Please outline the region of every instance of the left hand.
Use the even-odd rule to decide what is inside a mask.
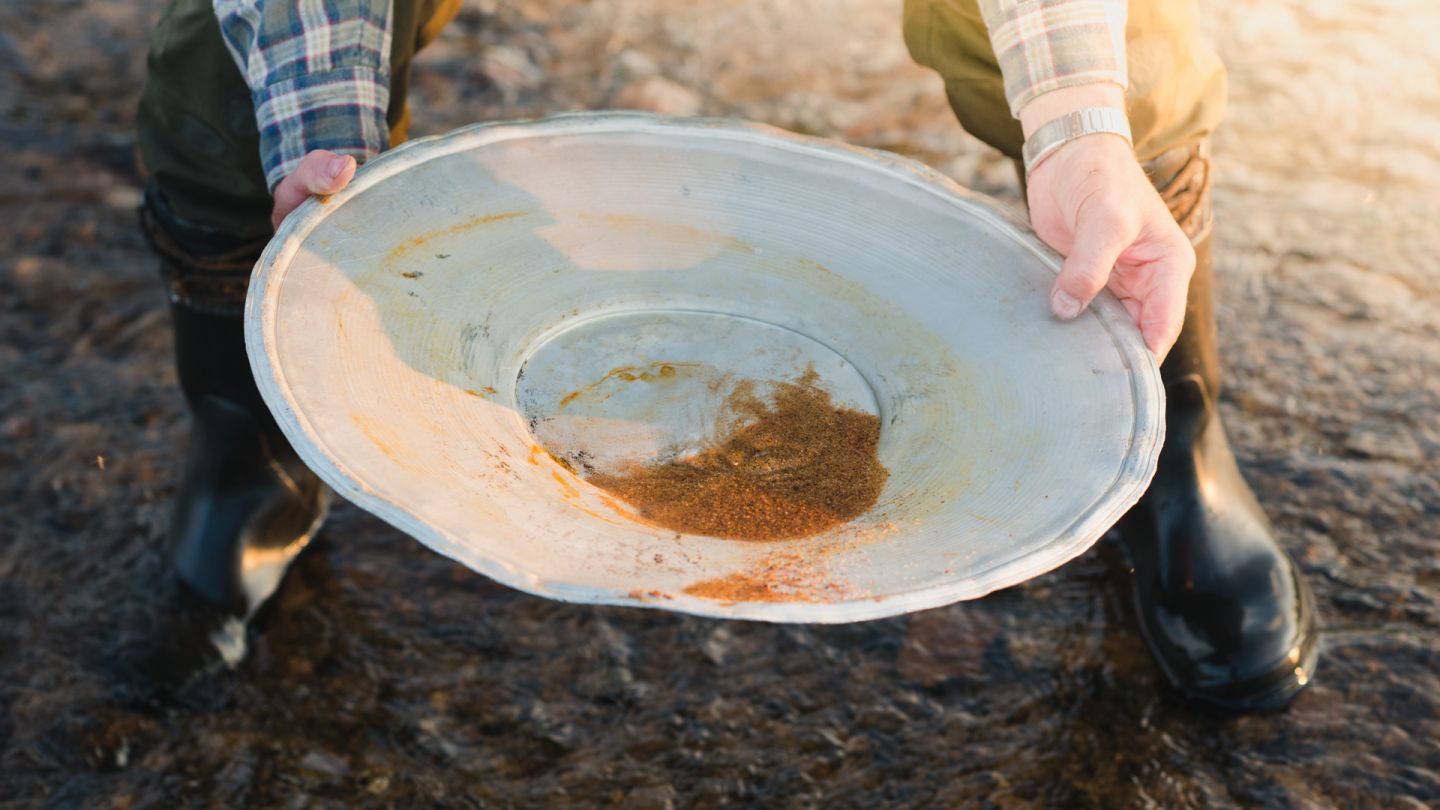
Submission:
[[[356,160],[349,156],[343,156],[324,150],[315,150],[305,155],[295,169],[277,184],[273,193],[272,226],[278,229],[281,223],[294,209],[311,196],[333,194],[343,189],[353,177],[357,168]]]

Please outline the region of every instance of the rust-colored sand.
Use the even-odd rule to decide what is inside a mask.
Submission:
[[[753,563],[748,569],[723,577],[696,582],[685,588],[684,593],[728,604],[748,602],[814,602],[834,600],[849,595],[849,589],[842,583],[825,577],[811,554],[787,553],[769,553]]]
[[[677,531],[741,540],[777,540],[811,536],[861,515],[875,503],[889,474],[876,456],[880,427],[878,416],[835,405],[812,371],[795,381],[778,383],[769,403],[757,396],[753,382],[740,383],[725,403],[729,417],[718,438],[698,453],[638,468],[625,474],[591,474],[587,481],[607,490],[637,509],[645,520]]]
[[[686,587],[684,593],[730,604],[745,602],[812,601],[797,596],[788,589],[783,588],[762,576],[756,576],[744,573],[737,573],[726,577],[702,581]]]

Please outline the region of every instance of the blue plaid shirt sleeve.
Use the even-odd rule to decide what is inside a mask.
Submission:
[[[387,149],[389,136],[386,115],[389,100],[392,0],[213,0],[223,39],[250,89],[260,137],[260,158],[271,190],[312,150],[323,149],[364,159]]]

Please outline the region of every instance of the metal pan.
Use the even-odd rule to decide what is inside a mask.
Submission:
[[[344,192],[306,204],[284,223],[253,274],[246,312],[247,347],[261,392],[301,457],[341,495],[451,558],[516,589],[565,601],[656,607],[705,615],[789,622],[843,622],[878,618],[974,598],[1048,572],[1086,550],[1141,495],[1153,472],[1163,433],[1163,394],[1157,367],[1122,306],[1104,294],[1076,322],[1055,322],[1046,305],[1058,258],[1003,207],[908,159],[745,123],[599,113],[472,127],[407,144],[368,163]],[[557,447],[584,449],[588,464],[621,465],[699,438],[716,417],[718,380],[785,380],[812,368],[837,401],[881,418],[879,456],[890,476],[871,511],[817,536],[765,543],[680,534],[638,520],[634,509],[593,487]]]

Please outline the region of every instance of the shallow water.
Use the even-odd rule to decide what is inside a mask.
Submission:
[[[1245,469],[1318,595],[1327,639],[1314,685],[1286,714],[1226,719],[1193,712],[1165,694],[1133,624],[1123,563],[1108,543],[1053,574],[983,600],[897,619],[840,627],[790,627],[711,621],[650,611],[564,605],[519,595],[461,569],[353,508],[340,508],[320,541],[258,621],[249,660],[178,706],[137,706],[112,670],[120,635],[153,612],[160,542],[186,424],[173,376],[163,297],[131,212],[138,199],[131,131],[146,23],[125,0],[0,5],[0,380],[0,791],[0,807],[688,805],[875,806],[878,798],[909,806],[1418,807],[1440,803],[1440,377],[1440,241],[1432,224],[1440,214],[1440,92],[1431,49],[1440,21],[1420,0],[1378,4],[1245,0],[1206,7],[1232,73],[1231,118],[1218,140],[1218,249],[1228,425]],[[931,78],[906,64],[889,2],[693,3],[693,12],[660,14],[661,0],[587,3],[523,2],[469,11],[423,61],[416,79],[420,131],[613,101],[653,64],[697,91],[693,99],[651,92],[652,106],[689,104],[920,155],[970,185],[1015,200],[1011,169],[957,131]]]

